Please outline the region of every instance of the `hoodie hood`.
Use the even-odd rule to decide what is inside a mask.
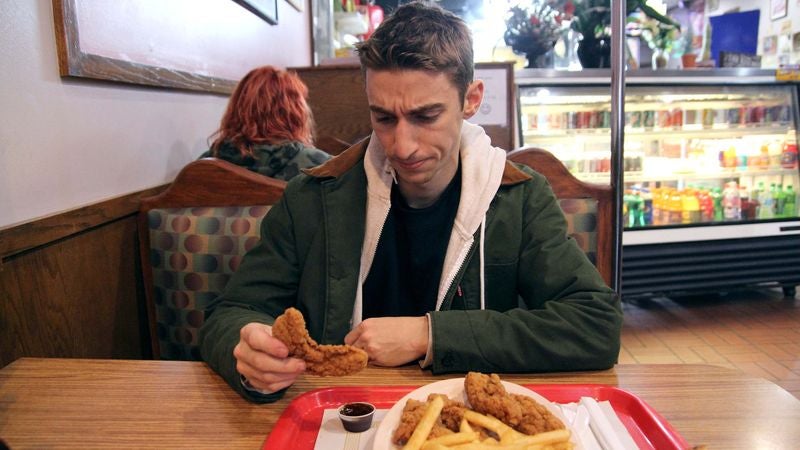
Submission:
[[[501,184],[506,167],[506,151],[492,146],[490,140],[482,128],[464,121],[462,127],[459,153],[462,173],[461,196],[446,253],[437,298],[437,310],[441,306],[447,292],[468,254],[474,240],[474,235],[481,225],[497,190]],[[362,313],[361,287],[368,274],[371,267],[382,229],[391,207],[390,200],[394,172],[379,141],[373,134],[367,147],[364,159],[364,167],[367,178],[367,208],[366,229],[362,250],[359,281],[353,319],[353,327],[361,321]]]

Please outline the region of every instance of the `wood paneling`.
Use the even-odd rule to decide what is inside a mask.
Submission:
[[[20,252],[51,243],[77,233],[82,232],[118,219],[127,215],[135,214],[138,209],[140,199],[157,194],[165,189],[167,185],[163,185],[158,187],[147,189],[85,206],[28,222],[0,229],[0,266],[5,258]]]
[[[371,134],[371,126],[367,99],[364,84],[364,79],[359,66],[324,66],[294,69],[303,80],[308,87],[309,92],[308,101],[313,113],[316,127],[316,133],[318,140],[339,139],[352,144]],[[336,155],[335,149],[324,149]]]
[[[141,358],[150,356],[149,343],[138,255],[136,216],[140,198],[161,192],[165,185],[90,205],[63,213],[0,230],[0,368],[22,356],[114,358]]]

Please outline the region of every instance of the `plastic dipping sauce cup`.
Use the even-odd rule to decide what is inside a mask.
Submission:
[[[341,420],[345,430],[352,432],[362,432],[368,430],[371,426],[375,409],[373,404],[362,402],[355,402],[342,405],[338,411],[340,420]]]

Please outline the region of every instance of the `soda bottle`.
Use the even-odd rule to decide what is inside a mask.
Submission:
[[[651,207],[652,207],[650,224],[655,225],[660,225],[661,223],[660,219],[661,209],[661,192],[662,188],[657,187],[652,189],[651,202],[652,200]]]
[[[759,194],[760,208],[759,206],[758,217],[760,219],[767,219],[774,218],[775,214],[775,204],[773,194],[775,187],[773,182],[769,191],[765,189],[761,190]]]
[[[714,220],[714,205],[713,200],[709,192],[704,189],[700,189],[697,194],[700,207],[701,217],[701,222],[710,222]]]
[[[788,169],[795,169],[798,165],[798,151],[796,135],[794,130],[790,130],[783,145],[781,159],[781,167]]]
[[[784,194],[785,194],[785,198],[783,214],[784,217],[796,217],[797,213],[796,204],[796,194],[793,190],[793,186],[788,184]]]
[[[723,221],[722,199],[721,191],[719,187],[715,187],[711,189],[710,194],[713,204],[713,221]]]
[[[722,164],[721,164],[723,168],[734,168],[736,165],[736,154],[735,149],[732,145],[723,151],[722,158]]]
[[[632,194],[630,189],[625,189],[623,196],[623,212],[622,210],[623,218],[623,226],[628,227],[632,226],[631,223],[631,212],[632,204],[631,206],[632,198]]]
[[[644,215],[644,201],[640,193],[640,189],[635,189],[633,193],[631,214],[631,222],[633,227],[641,227],[645,226]]]
[[[694,189],[688,188],[683,191],[681,199],[682,199],[682,223],[699,223],[701,215],[699,202],[695,194]]]
[[[725,184],[725,188],[722,195],[723,219],[727,221],[741,220],[741,200],[739,196],[739,189],[736,181],[730,181]]]
[[[784,217],[784,212],[785,194],[783,190],[782,184],[777,184],[773,193],[773,197],[775,206],[775,217]]]
[[[782,145],[779,141],[775,140],[770,143],[768,147],[769,158],[768,167],[771,169],[777,169],[781,166],[782,152]]]
[[[626,191],[624,197],[627,213],[625,216],[625,223],[627,227],[637,227],[641,213],[640,209],[641,207],[638,188],[634,188]]]
[[[673,189],[670,195],[670,200],[669,205],[670,213],[669,224],[678,224],[682,223],[682,208],[683,210],[681,193],[677,189]]]
[[[764,182],[760,181],[757,186],[752,192],[750,197],[753,202],[755,202],[756,206],[755,210],[756,218],[761,218],[761,208],[763,197],[764,186]]]
[[[746,186],[743,185],[739,187],[739,193],[741,204],[741,213],[742,219],[749,220],[755,219],[756,215],[755,206],[755,202],[751,201],[749,193]]]
[[[670,224],[672,219],[672,205],[671,201],[673,188],[664,188],[662,192],[661,204],[662,208],[661,217],[661,224]]]
[[[653,224],[653,216],[654,212],[653,207],[653,197],[649,189],[644,189],[643,187],[641,196],[643,201],[642,222],[642,226],[645,226]]]

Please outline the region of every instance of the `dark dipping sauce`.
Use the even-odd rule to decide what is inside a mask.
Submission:
[[[373,405],[362,403],[348,403],[341,407],[340,412],[344,415],[353,417],[362,416],[371,413],[374,409]]]

